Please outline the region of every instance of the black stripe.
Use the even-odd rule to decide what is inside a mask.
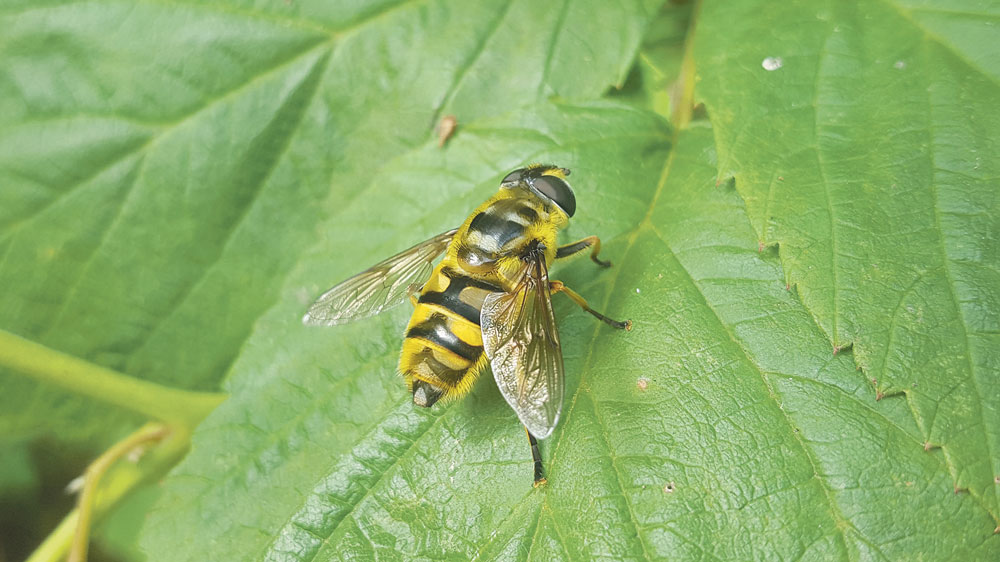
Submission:
[[[463,341],[448,329],[447,318],[443,314],[434,313],[426,320],[408,330],[406,337],[423,339],[439,346],[470,362],[475,362],[482,353],[482,346],[473,346]]]
[[[492,284],[466,276],[452,270],[445,269],[441,272],[448,277],[450,282],[443,292],[425,292],[418,299],[418,303],[435,304],[455,313],[476,325],[480,324],[481,311],[475,307],[460,299],[460,294],[465,288],[470,287],[476,288],[491,292],[500,292],[500,288]]]
[[[457,314],[463,318],[477,325],[480,325],[480,319],[481,311],[458,298],[458,293],[444,292],[430,292],[422,294],[418,301],[419,303],[440,305],[444,308]]]
[[[515,212],[528,223],[532,223],[537,221],[539,217],[538,213],[532,208],[526,205],[521,205],[517,207]]]
[[[523,235],[525,231],[525,227],[517,222],[506,219],[487,211],[477,214],[470,224],[469,231],[476,231],[485,236],[490,236],[496,239],[498,246],[502,248],[511,241]]]
[[[472,287],[481,289],[492,292],[497,292],[502,291],[502,288],[487,281],[482,280],[467,276],[453,269],[442,269],[442,273],[452,280],[446,290],[447,291],[454,289],[458,292],[467,287]]]
[[[498,200],[486,211],[497,216],[510,217],[512,214],[517,216],[529,224],[535,222],[539,219],[539,215],[537,211],[529,202],[524,199],[518,198]]]

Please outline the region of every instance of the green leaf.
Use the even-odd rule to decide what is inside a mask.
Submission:
[[[527,1],[456,2],[411,0],[372,2],[155,2],[6,2],[0,10],[0,291],[0,328],[133,376],[187,389],[217,389],[242,351],[256,320],[277,301],[284,279],[316,237],[316,225],[364,188],[384,162],[432,137],[437,118],[452,113],[463,123],[550,97],[593,98],[624,77],[656,2],[573,2],[545,9]],[[141,421],[132,415],[0,370],[0,435],[23,440],[46,434],[58,440],[80,442],[94,451]],[[18,532],[0,539],[23,549],[37,538]],[[0,458],[12,458],[18,451],[2,446]],[[64,479],[45,483],[45,488],[62,488]]]
[[[323,230],[322,242],[303,261],[290,280],[285,298],[262,318],[228,381],[233,397],[200,427],[191,456],[171,479],[145,534],[147,552],[162,552],[180,534],[195,533],[236,558],[322,550],[322,538],[337,546],[356,539],[350,511],[375,507],[378,493],[401,494],[399,507],[414,527],[383,531],[402,536],[426,531],[424,525],[456,529],[457,522],[481,511],[484,519],[462,534],[484,546],[491,531],[519,501],[532,497],[530,454],[523,431],[491,380],[481,380],[471,396],[456,404],[427,410],[416,408],[395,370],[407,310],[397,309],[381,318],[329,330],[303,327],[298,320],[309,301],[328,285],[367,266],[375,255],[387,255],[460,223],[472,208],[494,192],[499,180],[509,169],[526,162],[553,161],[572,168],[580,209],[612,205],[614,212],[582,214],[569,229],[568,238],[598,232],[611,238],[639,222],[646,211],[645,196],[665,157],[668,139],[664,123],[652,116],[620,105],[577,104],[524,109],[504,118],[467,124],[443,152],[433,142],[388,164],[362,196],[353,200]],[[586,347],[582,335],[593,330],[591,319],[577,318],[563,328],[568,369],[578,369]],[[422,550],[399,547],[412,554],[455,551],[457,537],[446,532]],[[590,266],[579,280],[592,280],[597,272]],[[572,310],[562,301],[556,309],[562,317]],[[637,155],[645,156],[630,167],[621,166]],[[192,556],[191,552],[175,551],[178,560]],[[377,226],[370,221],[375,214],[382,216]],[[589,282],[580,289],[595,293]],[[448,502],[458,495],[471,500]],[[473,554],[467,543],[459,551]]]
[[[455,114],[462,123],[552,96],[593,98],[624,77],[656,2],[571,3],[545,10],[526,2],[465,3],[409,0],[364,5],[279,3],[260,8],[234,3],[13,3],[0,12],[0,209],[0,327],[139,378],[192,389],[215,389],[245,344],[255,320],[276,301],[285,276],[314,238],[316,224],[359,193],[382,163],[429,138],[440,115]],[[80,398],[2,374],[0,432],[11,435],[51,431],[70,439],[136,421]]]
[[[1000,393],[996,392],[1000,362],[1000,117],[1000,59],[994,56],[1000,7],[994,3],[884,0],[864,3],[802,2],[776,4],[760,1],[704,6],[695,40],[700,90],[714,124],[720,177],[733,176],[761,245],[777,244],[787,283],[792,284],[836,351],[850,347],[857,362],[882,395],[903,394],[920,429],[920,442],[942,448],[957,489],[965,489],[1000,522]],[[742,22],[760,16],[771,18],[766,37]],[[766,58],[783,63],[771,72],[762,67]]]
[[[989,511],[972,496],[955,494],[943,455],[923,452],[919,432],[905,401],[877,401],[848,355],[831,355],[827,339],[795,294],[786,290],[776,254],[757,251],[757,240],[737,193],[716,185],[711,131],[700,127],[686,133],[671,156],[657,117],[620,108],[590,105],[544,108],[467,128],[444,153],[430,145],[389,164],[363,198],[351,202],[312,257],[292,276],[285,299],[261,320],[230,380],[234,396],[206,421],[196,436],[193,453],[170,479],[143,536],[146,551],[166,560],[226,556],[255,559],[450,558],[590,559],[595,558],[887,558],[967,556],[987,560],[1000,550]],[[332,282],[379,256],[450,226],[494,185],[508,157],[569,162],[581,207],[566,239],[597,231],[615,268],[602,272],[583,259],[553,273],[579,290],[601,311],[636,322],[630,333],[612,331],[564,301],[556,302],[569,377],[564,420],[543,447],[550,483],[532,488],[530,454],[520,426],[486,374],[466,400],[427,411],[414,407],[394,369],[405,309],[372,321],[326,330],[302,328],[297,318],[325,275]],[[390,244],[373,243],[359,228],[364,214],[377,211],[396,224],[418,224],[420,232],[389,234]],[[418,185],[433,190],[433,197],[411,198]],[[175,549],[181,538],[199,550]],[[659,167],[627,165],[654,161]]]

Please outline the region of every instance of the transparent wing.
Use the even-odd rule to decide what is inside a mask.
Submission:
[[[481,314],[481,325],[485,350],[500,391],[528,430],[538,438],[548,437],[556,425],[561,411],[564,391],[564,373],[560,342],[552,308],[547,271],[543,255],[527,262],[513,291],[506,293],[493,293],[486,297]]]
[[[303,324],[331,326],[374,315],[388,308],[403,302],[408,294],[420,288],[427,280],[433,268],[433,263],[446,249],[458,229],[453,229],[419,244],[383,261],[329,289],[313,303],[303,318]]]

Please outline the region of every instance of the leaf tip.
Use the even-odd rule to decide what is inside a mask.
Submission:
[[[841,345],[833,345],[833,354],[835,357],[838,353],[851,351],[853,346],[853,342],[849,342]]]
[[[725,185],[728,187],[734,188],[736,183],[736,176],[734,172],[728,172],[730,173],[722,174],[718,175],[716,179],[715,186],[718,187]]]

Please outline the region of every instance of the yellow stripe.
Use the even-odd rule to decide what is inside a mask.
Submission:
[[[438,313],[447,317],[450,321],[449,329],[456,336],[470,346],[477,346],[481,347],[483,344],[480,326],[476,325],[460,315],[440,305],[431,303],[418,303],[415,309],[408,328],[416,325],[430,317],[433,313]]]
[[[467,369],[475,363],[475,362],[460,356],[434,342],[420,338],[409,337],[404,340],[401,358],[400,370],[405,372],[415,367],[415,360],[420,352],[425,348],[429,348],[434,352],[437,359],[453,370],[460,370]]]

